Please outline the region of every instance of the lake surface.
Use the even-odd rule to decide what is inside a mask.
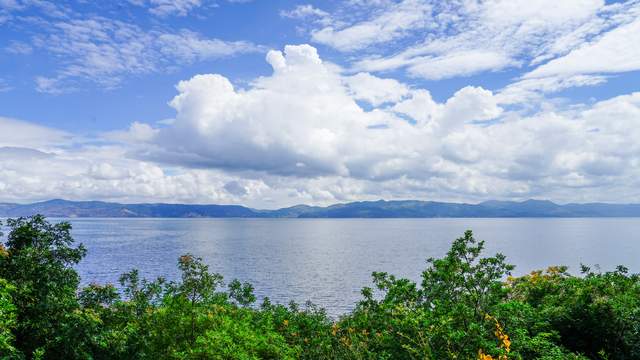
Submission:
[[[88,254],[78,267],[83,282],[115,283],[120,273],[136,268],[149,279],[159,276],[175,279],[178,275],[176,261],[181,254],[190,253],[203,258],[212,271],[222,273],[227,281],[235,278],[252,283],[259,298],[269,296],[272,301],[282,303],[311,301],[326,308],[330,314],[335,315],[349,311],[360,297],[360,289],[371,284],[370,275],[372,271],[383,271],[418,280],[428,257],[439,257],[445,254],[452,240],[462,235],[466,229],[473,229],[476,238],[486,240],[486,253],[503,252],[516,267],[515,275],[557,264],[568,265],[573,273],[579,273],[579,263],[591,265],[599,264],[604,271],[623,263],[634,272],[640,272],[640,218],[527,219],[72,219],[74,237],[88,247]]]

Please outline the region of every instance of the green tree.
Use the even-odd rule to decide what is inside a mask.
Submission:
[[[455,240],[446,256],[440,259],[428,259],[428,267],[422,274],[421,288],[415,282],[384,273],[373,273],[373,280],[376,290],[368,288],[363,289],[363,298],[353,313],[343,318],[339,324],[341,343],[345,344],[357,354],[367,354],[365,358],[420,359],[467,359],[476,357],[480,348],[491,354],[505,354],[494,336],[495,322],[487,320],[487,315],[491,316],[509,293],[503,281],[513,268],[500,253],[492,257],[480,257],[485,243],[475,239],[471,231],[466,231],[464,236]]]
[[[16,325],[16,308],[12,301],[12,293],[16,288],[4,279],[0,278],[0,357],[7,358],[18,357],[18,350],[13,346],[14,339],[13,332],[12,332]],[[0,244],[0,256],[3,256],[3,248]]]
[[[53,358],[65,358],[69,349],[69,339],[64,337],[66,323],[73,312],[78,309],[76,293],[79,282],[79,276],[73,268],[87,252],[82,245],[73,247],[74,241],[70,233],[71,225],[66,222],[54,224],[47,222],[43,216],[37,215],[30,217],[7,220],[9,231],[6,244],[8,256],[0,258],[0,276],[10,282],[15,288],[13,299],[17,312],[17,323],[14,331],[16,347],[29,357],[37,351]]]
[[[513,289],[511,293],[513,298],[532,307],[539,318],[539,323],[544,321],[552,334],[556,334],[556,343],[569,350],[580,353],[595,359],[623,360],[640,358],[640,277],[636,274],[630,275],[625,267],[618,267],[614,272],[596,273],[583,266],[583,277],[570,276],[566,267],[551,267],[545,271],[534,271],[530,274],[513,280]]]
[[[499,303],[506,298],[508,290],[502,281],[515,267],[507,263],[504,255],[498,254],[492,257],[479,258],[484,246],[484,241],[477,241],[473,236],[472,231],[466,231],[464,236],[455,240],[446,256],[440,259],[428,259],[429,267],[422,273],[422,306],[430,309],[436,321],[432,335],[439,349],[447,349],[447,353],[435,354],[436,358],[444,358],[453,354],[463,358],[473,357],[480,348],[488,349],[493,339],[487,336],[493,333],[493,323],[486,320],[487,315],[492,315]]]

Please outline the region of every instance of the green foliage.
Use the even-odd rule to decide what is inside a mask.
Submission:
[[[570,350],[582,353],[589,358],[600,359],[640,359],[640,277],[636,275],[629,275],[627,268],[621,267],[612,272],[600,273],[591,272],[589,268],[583,268],[583,277],[576,277],[569,275],[564,267],[550,267],[546,272],[536,271],[526,276],[512,280],[513,289],[511,293],[514,299],[531,306],[536,315],[547,323],[548,328],[553,330],[558,337],[558,343]]]
[[[0,354],[4,354],[8,357],[14,356],[18,353],[13,345],[14,338],[13,334],[16,324],[16,308],[12,301],[12,293],[16,288],[4,279],[0,278]]]
[[[175,283],[160,278],[148,282],[135,269],[120,276],[119,286],[91,284],[79,290],[79,278],[73,267],[86,253],[82,245],[74,247],[68,223],[50,224],[41,216],[10,220],[6,248],[0,245],[0,359],[445,359],[550,359],[640,359],[640,277],[621,267],[612,272],[596,273],[585,267],[581,276],[571,276],[565,267],[554,267],[517,278],[509,276],[513,268],[501,254],[482,258],[484,243],[475,239],[470,231],[454,241],[448,253],[440,259],[429,259],[420,283],[383,273],[373,273],[373,287],[362,289],[362,298],[351,312],[336,320],[328,317],[325,311],[308,302],[305,306],[272,304],[266,297],[259,307],[251,285],[234,279],[225,287],[223,276],[211,272],[200,258],[185,254],[177,262],[182,277]]]
[[[62,336],[67,330],[65,326],[68,317],[73,317],[74,311],[78,309],[76,290],[79,283],[79,277],[72,267],[80,261],[87,251],[82,246],[72,247],[73,240],[70,234],[71,225],[67,223],[51,224],[40,215],[27,218],[10,219],[6,222],[10,230],[6,244],[7,256],[0,258],[0,276],[14,285],[13,300],[17,310],[17,323],[14,331],[16,347],[28,356],[38,351],[44,351],[62,358],[67,357],[68,341]]]

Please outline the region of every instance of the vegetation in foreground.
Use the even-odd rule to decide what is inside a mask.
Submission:
[[[250,284],[232,281],[225,288],[222,276],[210,272],[200,259],[187,254],[177,261],[183,276],[180,281],[143,280],[135,270],[120,276],[120,292],[112,285],[90,285],[79,290],[79,276],[73,268],[85,255],[86,249],[73,243],[68,223],[51,224],[41,216],[8,220],[9,231],[5,247],[0,245],[0,357],[4,359],[482,359],[640,359],[640,277],[621,266],[616,271],[600,273],[583,266],[581,276],[571,276],[565,267],[554,267],[518,278],[508,277],[512,268],[501,254],[482,258],[483,241],[475,241],[470,230],[454,241],[447,255],[440,259],[429,259],[420,284],[384,273],[373,273],[373,287],[362,289],[362,299],[353,311],[334,321],[314,305],[275,305],[266,300],[258,306]]]

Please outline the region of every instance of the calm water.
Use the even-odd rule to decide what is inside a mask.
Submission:
[[[576,273],[580,263],[600,265],[603,270],[613,269],[617,264],[624,264],[635,272],[640,272],[640,219],[610,219],[73,219],[73,236],[88,247],[88,255],[78,267],[84,282],[116,282],[120,273],[137,267],[147,279],[162,276],[172,279],[177,277],[176,261],[179,255],[189,253],[202,257],[212,270],[223,274],[228,281],[234,278],[253,283],[258,297],[269,296],[274,302],[303,301],[310,300],[324,307],[334,315],[350,310],[358,299],[360,289],[370,284],[371,271],[384,271],[417,280],[427,257],[440,257],[447,251],[451,241],[468,229],[473,229],[476,237],[486,240],[487,253],[503,252],[516,267],[516,275],[555,264],[566,264]]]

